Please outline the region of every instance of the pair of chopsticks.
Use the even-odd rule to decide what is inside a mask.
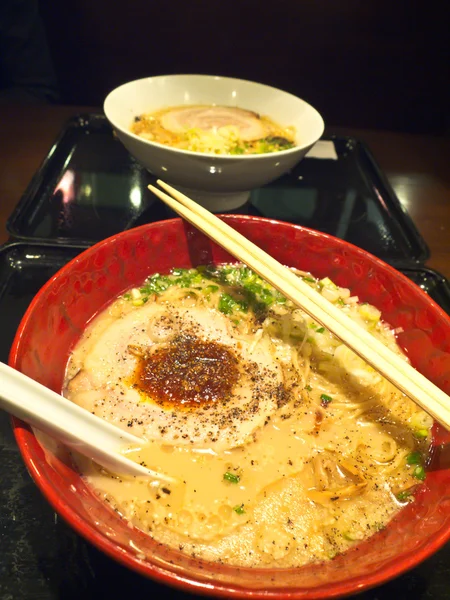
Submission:
[[[221,220],[189,198],[161,180],[156,181],[170,196],[150,184],[149,189],[178,214],[231,254],[250,268],[337,337],[377,371],[434,418],[450,430],[450,397],[441,390],[401,358],[314,289],[297,277],[294,272],[284,266]]]

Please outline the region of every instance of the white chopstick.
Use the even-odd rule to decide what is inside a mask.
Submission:
[[[441,390],[366,330],[299,278],[294,273],[211,213],[166,183],[158,180],[158,184],[171,194],[173,198],[153,186],[149,186],[150,190],[181,216],[230,253],[248,266],[337,337],[382,375],[436,419],[450,430],[450,398]]]

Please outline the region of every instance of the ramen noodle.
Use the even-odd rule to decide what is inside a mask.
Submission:
[[[281,127],[269,118],[250,111],[235,107],[209,106],[178,106],[135,117],[131,130],[135,134],[148,140],[184,150],[206,153],[232,155],[260,154],[284,150],[295,147],[295,131],[293,127]]]
[[[330,333],[246,267],[238,264],[185,270],[177,269],[166,275],[154,274],[140,287],[127,292],[96,317],[74,349],[67,367],[65,393],[71,400],[112,423],[147,440],[141,448],[128,449],[128,457],[174,479],[174,483],[155,482],[144,477],[125,478],[108,473],[87,459],[79,458],[79,466],[89,486],[124,518],[159,541],[196,557],[240,566],[289,567],[330,559],[379,531],[410,501],[423,480],[431,438],[432,419]],[[404,359],[391,329],[380,318],[380,312],[327,279],[318,280],[305,272],[297,275]]]

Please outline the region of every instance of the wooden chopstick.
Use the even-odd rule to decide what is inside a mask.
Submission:
[[[293,271],[284,266],[221,220],[177,190],[159,179],[158,184],[171,194],[171,197],[152,185],[148,188],[176,212],[236,258],[247,265],[338,338],[370,365],[426,411],[450,430],[450,398],[441,390],[366,330],[295,275]]]

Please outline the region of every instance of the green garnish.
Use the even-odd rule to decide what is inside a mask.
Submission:
[[[244,506],[244,504],[240,504],[242,505],[237,505],[232,509],[239,515],[241,515],[245,513]]]
[[[246,148],[240,145],[236,145],[231,149],[229,153],[233,155],[240,155],[244,154]]]
[[[206,293],[213,293],[218,291],[219,287],[216,285],[208,285],[203,291]]]
[[[316,329],[316,333],[320,333],[320,334],[324,333],[325,329],[324,327],[319,327],[321,328]]]
[[[159,295],[165,291],[171,286],[178,285],[183,288],[187,288],[192,287],[197,284],[201,284],[203,280],[202,274],[196,269],[174,269],[167,275],[162,275],[158,273],[151,276],[146,280],[143,286],[139,289],[143,302],[146,302],[149,296],[153,294]],[[124,298],[128,299],[133,298],[126,293]]]
[[[316,283],[316,280],[314,278],[310,277],[303,277],[303,281],[311,283]]]
[[[240,310],[247,313],[248,308],[248,304],[242,301],[236,300],[228,293],[223,293],[220,297],[218,306],[218,310],[227,315],[231,314],[236,310]]]
[[[224,480],[229,482],[235,484],[239,483],[240,479],[240,476],[235,474],[228,471],[223,475],[223,478]]]
[[[426,475],[424,467],[421,465],[417,466],[416,466],[413,472],[413,476],[421,481],[423,481],[426,479]]]
[[[426,475],[425,470],[423,464],[423,458],[421,452],[415,451],[411,453],[406,457],[406,464],[409,466],[414,466],[413,473],[412,472],[413,477],[422,481],[426,480]]]
[[[322,405],[326,405],[333,401],[333,398],[326,394],[321,394],[320,398],[322,402],[321,401]]]
[[[228,289],[219,295],[217,308],[225,314],[230,315],[239,312],[247,313],[250,308],[257,316],[264,315],[272,304],[285,304],[286,298],[246,266],[223,265],[218,267],[212,266],[201,266],[197,268],[186,269],[178,268],[174,269],[168,274],[155,274],[149,277],[137,291],[140,295],[136,298],[131,292],[124,293],[124,298],[130,301],[135,305],[140,305],[147,302],[154,295],[159,296],[171,287],[176,285],[182,288],[193,289],[204,294],[207,300],[211,300],[210,295],[220,291],[220,285],[225,285]]]
[[[256,152],[259,153],[277,152],[278,151],[288,149],[294,147],[294,143],[287,139],[283,137],[279,136],[269,136],[259,141]]]
[[[311,390],[312,392],[312,387],[310,385],[306,385],[308,386],[305,386],[305,389],[310,392]]]
[[[408,499],[411,495],[411,493],[409,490],[405,490],[398,493],[397,492],[396,498],[400,501],[404,501]]]
[[[252,307],[255,312],[261,311],[265,311],[267,307],[274,303],[285,303],[286,299],[281,293],[276,290],[255,273],[249,267],[236,267],[232,265],[226,265],[218,268],[210,267],[205,270],[205,276],[224,284],[243,288],[247,296],[246,303]]]
[[[422,456],[420,452],[416,451],[411,453],[406,457],[406,463],[409,465],[421,465],[422,463]]]
[[[327,277],[325,277],[319,281],[319,285],[322,287],[327,287],[333,289],[337,289],[337,287],[331,279]]]
[[[428,437],[429,431],[426,429],[420,429],[416,431],[415,430],[414,436],[419,439],[423,439]]]

